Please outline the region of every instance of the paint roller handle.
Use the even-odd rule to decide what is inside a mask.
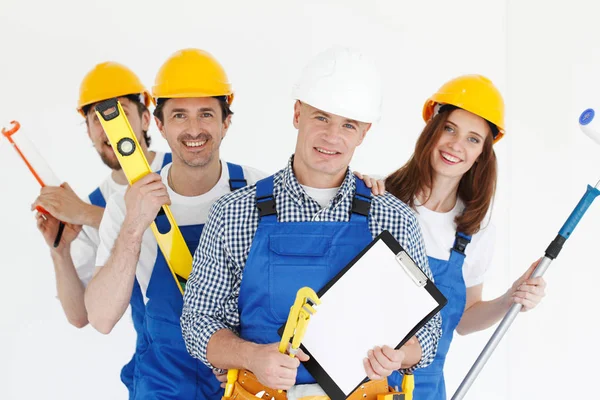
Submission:
[[[594,200],[600,193],[598,189],[589,185],[588,184],[586,192],[581,199],[563,226],[559,232],[560,235],[568,239],[571,234],[587,210]]]
[[[551,243],[546,250],[545,256],[553,260],[559,255],[563,245],[570,236],[579,222],[582,218],[591,204],[600,193],[598,189],[589,185],[588,185],[585,193],[564,224],[555,239]]]

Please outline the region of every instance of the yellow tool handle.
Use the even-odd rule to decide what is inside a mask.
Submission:
[[[293,336],[290,348],[290,357],[294,358],[295,357],[300,346],[306,331],[310,317],[310,314],[301,309],[297,323],[294,336]]]
[[[414,375],[412,374],[405,373],[402,381],[401,388],[402,392],[397,392],[381,394],[377,394],[377,400],[413,400],[413,393],[415,385],[414,380]]]
[[[121,105],[117,99],[109,99],[98,104],[95,111],[107,136],[130,185],[152,172],[147,160],[128,121]],[[161,233],[153,221],[151,227],[160,248],[181,293],[183,294],[183,281],[187,280],[191,272],[193,259],[191,254],[179,229],[169,207],[165,205],[161,208],[169,222],[170,230]]]
[[[377,400],[405,400],[408,398],[402,393],[387,393],[385,394],[378,394],[377,396]]]
[[[291,349],[289,354],[290,358],[294,358],[304,336],[311,314],[316,312],[312,305],[322,303],[316,293],[309,287],[303,287],[298,290],[294,303],[291,307],[279,347],[279,352],[283,354],[287,352],[288,345],[292,339]],[[283,391],[278,390],[279,394]]]
[[[414,375],[412,374],[405,373],[402,382],[402,391],[405,395],[405,400],[412,400],[413,398],[413,393],[415,386]]]
[[[230,369],[227,373],[227,381],[223,398],[230,398],[233,393],[234,385],[238,378],[239,370],[237,369]]]

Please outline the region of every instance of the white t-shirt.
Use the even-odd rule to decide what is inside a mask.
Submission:
[[[464,209],[464,203],[458,198],[456,205],[451,211],[444,213],[432,211],[423,206],[415,206],[416,216],[421,228],[425,244],[427,255],[436,259],[449,260],[450,252],[454,244],[456,231],[455,217]],[[490,267],[493,255],[495,239],[495,226],[490,222],[483,221],[481,230],[473,236],[465,251],[466,256],[463,266],[463,276],[467,287],[475,286],[484,282],[484,277]]]
[[[96,254],[100,241],[98,230],[90,226],[83,226],[83,227],[77,238],[71,243],[71,255],[79,278],[82,282],[86,287],[93,275],[96,264]],[[98,186],[107,204],[109,198],[114,194],[118,192],[124,193],[127,185],[122,185],[115,182],[111,174]],[[165,154],[161,152],[157,152],[150,166],[153,171],[158,171],[162,166]],[[90,204],[90,199],[87,196],[84,200]]]
[[[327,207],[329,203],[336,195],[339,190],[339,187],[333,188],[325,188],[325,189],[309,187],[302,184],[301,186],[309,196],[313,199],[319,204],[321,208]]]
[[[213,203],[222,196],[230,192],[229,179],[229,172],[225,162],[221,160],[222,168],[221,177],[215,186],[208,192],[199,196],[190,197],[182,196],[174,192],[168,184],[168,174],[171,164],[164,167],[161,172],[161,178],[167,188],[171,201],[170,208],[178,226],[195,225],[206,223],[210,209]],[[125,218],[126,210],[124,192],[113,194],[108,201],[99,230],[100,240],[95,265],[100,266],[105,265],[120,231],[121,226]],[[148,228],[143,235],[140,254],[136,274],[145,302],[147,301],[146,293],[153,270],[157,255],[158,247],[156,240],[150,228]],[[252,168],[242,166],[247,185],[253,185],[259,180],[265,178],[267,174]]]
[[[418,221],[421,228],[427,255],[440,260],[448,260],[455,240],[456,230],[455,217],[465,208],[462,200],[458,199],[453,210],[443,213],[432,211],[423,206],[415,206],[414,210]],[[490,268],[492,261],[496,234],[494,225],[486,218],[482,224],[482,229],[473,236],[465,251],[466,256],[463,266],[463,276],[466,287],[472,287],[483,283],[486,273]],[[384,180],[385,176],[375,175],[368,175],[378,180]]]

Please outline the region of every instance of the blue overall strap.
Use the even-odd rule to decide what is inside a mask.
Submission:
[[[245,187],[248,184],[244,176],[243,168],[239,165],[233,164],[228,162],[227,165],[230,179],[229,180],[230,189],[232,192],[238,189]]]
[[[364,181],[355,176],[356,189],[352,204],[351,216],[350,221],[367,221],[371,205],[371,190],[365,185]]]
[[[88,196],[91,204],[97,206],[104,208],[106,207],[106,201],[99,187],[95,190]]]
[[[256,203],[259,213],[260,220],[275,222],[277,221],[277,216],[275,200],[273,195],[274,179],[273,175],[256,182]]]
[[[172,162],[172,153],[165,153],[164,156],[162,164],[160,169],[161,169],[166,165]]]
[[[464,256],[467,245],[471,242],[472,237],[463,233],[457,231],[455,238],[455,241],[452,250]]]

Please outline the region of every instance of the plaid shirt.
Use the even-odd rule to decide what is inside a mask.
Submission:
[[[183,335],[189,353],[214,369],[205,356],[209,340],[216,331],[226,329],[239,333],[240,324],[238,306],[239,291],[245,265],[259,221],[259,216],[255,201],[256,186],[252,185],[226,195],[214,203],[194,257],[192,272],[186,285],[181,323]],[[337,222],[349,222],[355,188],[355,181],[352,172],[348,170],[339,191],[326,208],[321,209],[317,202],[306,194],[295,177],[292,168],[292,156],[286,168],[276,173],[274,177],[274,195],[277,206],[278,221],[283,222],[332,221]],[[431,280],[432,278],[419,225],[411,209],[392,195],[388,193],[382,196],[373,196],[368,222],[373,238],[384,230],[389,230]],[[441,317],[438,312],[416,335],[422,348],[422,357],[419,363],[411,369],[426,367],[433,361],[441,333]]]

